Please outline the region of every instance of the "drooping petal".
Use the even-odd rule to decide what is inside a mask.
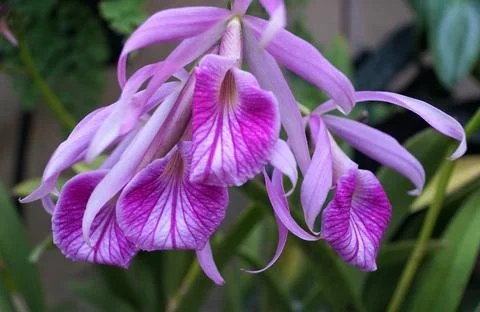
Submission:
[[[309,241],[315,241],[321,238],[308,233],[299,226],[293,218],[290,213],[287,199],[285,193],[283,185],[283,177],[280,171],[274,169],[273,174],[272,181],[265,170],[264,175],[265,180],[266,188],[268,195],[276,216],[287,229],[295,235],[300,238]]]
[[[126,187],[119,198],[117,215],[120,225],[128,239],[144,250],[187,249],[202,250],[210,237],[216,230],[223,220],[228,202],[228,193],[226,188],[212,186],[190,182],[188,177],[190,173],[191,148],[185,146],[179,150],[175,149],[164,158],[155,161],[139,173]]]
[[[197,36],[207,31],[222,21],[226,21],[231,14],[228,10],[212,7],[188,7],[184,8],[178,8],[165,10],[157,13],[145,21],[129,38],[125,44],[118,63],[118,76],[120,85],[123,87],[126,82],[126,64],[129,53],[153,44],[177,40],[181,40]]]
[[[211,247],[208,241],[203,249],[196,252],[199,263],[202,269],[207,276],[218,285],[221,286],[225,284],[224,280],[215,263],[212,252]]]
[[[235,67],[236,60],[214,55],[208,55],[203,59],[198,68],[193,104],[193,145],[192,180],[212,185],[225,186],[241,185],[261,172],[262,168],[270,161],[273,149],[279,137],[280,121],[278,110],[278,104],[272,94],[261,89],[256,80],[252,75]]]
[[[295,158],[287,143],[282,140],[278,140],[274,147],[272,154],[272,157],[270,161],[271,165],[278,170],[283,174],[289,178],[292,185],[291,191],[287,192],[287,195],[290,195],[294,190],[296,186],[298,178],[298,173]]]
[[[451,159],[456,159],[465,154],[467,147],[466,136],[463,127],[457,120],[431,105],[423,101],[398,94],[389,92],[362,91],[356,93],[357,102],[372,101],[380,101],[394,104],[409,110],[417,114],[439,132],[460,142],[460,143],[456,151],[451,155]]]
[[[283,0],[260,0],[261,3],[270,16],[270,20],[261,37],[260,44],[262,47],[266,47],[269,43],[281,29],[285,28],[287,24],[287,19],[286,8]]]
[[[112,111],[113,105],[95,110],[84,118],[75,128],[66,140],[60,144],[51,157],[44,171],[41,186],[28,196],[19,201],[23,203],[26,203],[41,199],[54,190],[58,178],[62,172],[76,163],[82,160],[90,143],[92,138],[103,122]]]
[[[50,195],[47,195],[41,199],[42,205],[44,207],[45,211],[51,215],[54,213],[56,205]]]
[[[90,243],[89,245],[83,240],[82,231],[82,219],[85,212],[86,205],[89,197],[95,187],[105,175],[107,171],[95,171],[78,175],[68,182],[64,187],[53,215],[52,223],[54,243],[58,246],[64,255],[68,258],[77,261],[85,261],[94,263],[114,265],[126,268],[136,252],[135,245],[128,241],[116,221],[115,208],[115,203],[111,202],[104,206],[93,222]]]
[[[282,123],[288,136],[288,141],[295,155],[297,161],[302,172],[306,173],[310,162],[310,158],[304,126],[300,111],[296,101],[278,65],[271,55],[261,48],[257,40],[248,29],[244,29],[245,39],[245,56],[250,70],[258,80],[262,88],[273,92],[279,103],[280,114]]]
[[[232,12],[235,13],[243,15],[247,11],[253,0],[235,0],[232,7]]]
[[[337,181],[334,198],[323,211],[321,232],[323,237],[344,261],[365,271],[373,271],[377,270],[376,258],[380,243],[391,217],[391,207],[385,192],[374,174],[368,171],[353,168]]]
[[[307,42],[284,29],[279,29],[266,48],[269,53],[279,62],[287,68],[327,93],[345,113],[349,113],[355,104],[355,94],[353,86],[347,77],[326,60],[317,49]],[[268,22],[259,18],[248,16],[244,19],[247,26],[253,33],[258,40],[261,36],[268,26]]]
[[[323,115],[323,119],[331,131],[350,144],[356,149],[381,163],[386,166],[392,168],[408,178],[417,188],[409,193],[413,195],[421,194],[425,181],[425,172],[420,162],[410,153],[394,138],[382,132],[357,121],[330,115]]]
[[[18,46],[18,42],[16,38],[11,31],[8,25],[6,20],[4,18],[0,18],[0,35],[1,35],[11,43],[12,45],[17,46]]]
[[[288,235],[288,229],[284,225],[279,219],[280,218],[276,217],[276,220],[278,232],[278,241],[276,250],[274,256],[270,262],[263,268],[258,270],[242,270],[248,273],[256,274],[261,273],[267,270],[275,264],[276,262],[280,257],[285,247],[287,241]]]
[[[310,230],[314,232],[315,221],[319,214],[327,197],[329,192],[333,185],[333,167],[330,141],[327,129],[325,125],[319,117],[316,137],[315,148],[311,164],[304,178],[301,190],[301,200],[306,222]],[[315,119],[314,115],[311,119]]]

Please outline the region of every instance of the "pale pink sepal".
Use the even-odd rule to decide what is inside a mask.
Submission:
[[[211,247],[208,241],[204,248],[196,251],[197,258],[199,262],[200,266],[206,275],[216,284],[220,286],[223,286],[225,282],[215,263],[212,252]]]

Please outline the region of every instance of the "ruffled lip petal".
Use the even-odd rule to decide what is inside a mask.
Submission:
[[[191,180],[212,185],[227,186],[241,185],[258,174],[271,158],[273,149],[279,137],[280,121],[277,102],[271,93],[261,89],[253,76],[235,67],[236,60],[220,56],[208,55],[202,61],[197,70],[197,81],[194,92],[192,129],[193,139],[193,156]]]
[[[228,193],[226,188],[204,185],[190,182],[188,178],[190,171],[191,151],[189,146],[183,145],[180,150],[174,149],[164,158],[155,161],[139,173],[126,187],[119,198],[117,212],[119,223],[128,238],[140,248],[144,250],[187,249],[202,250],[210,237],[216,230],[223,220],[228,202]]]
[[[82,231],[82,219],[85,212],[86,205],[91,193],[95,187],[105,175],[107,171],[95,171],[76,176],[65,185],[52,218],[53,238],[55,243],[66,257],[75,261],[83,261],[101,264],[115,265],[126,268],[137,251],[135,245],[128,241],[119,227],[116,221],[115,210],[115,203],[109,203],[104,206],[93,222],[90,244],[88,244],[83,240]]]
[[[391,217],[391,206],[383,189],[374,174],[368,171],[353,168],[338,180],[334,198],[323,212],[321,232],[322,236],[344,261],[365,271],[373,271],[377,270],[376,259],[381,240],[385,232]]]

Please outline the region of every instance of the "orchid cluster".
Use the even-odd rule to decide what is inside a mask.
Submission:
[[[245,14],[252,0],[236,0],[230,10],[212,7],[192,7],[164,10],[152,16],[132,34],[125,45],[118,62],[118,76],[122,92],[117,102],[94,111],[82,120],[52,156],[44,172],[41,186],[21,202],[40,200],[52,217],[54,242],[69,259],[126,267],[138,251],[181,249],[195,250],[202,269],[216,284],[223,284],[223,280],[214,262],[209,240],[224,219],[229,200],[228,188],[242,185],[262,173],[278,226],[279,242],[273,259],[262,271],[272,266],[282,253],[289,232],[307,241],[326,240],[344,261],[366,271],[376,270],[375,257],[391,216],[391,209],[387,196],[373,173],[361,169],[340,149],[332,135],[339,137],[360,151],[409,178],[415,186],[414,194],[420,193],[426,180],[422,165],[392,137],[357,121],[329,114],[335,110],[347,115],[358,101],[383,101],[411,110],[444,135],[461,142],[452,158],[459,158],[466,150],[465,133],[456,120],[424,102],[389,92],[356,92],[348,78],[329,63],[312,45],[287,31],[285,6],[281,1],[260,0],[270,17],[268,21]],[[329,95],[331,99],[306,116],[302,116],[299,106],[282,72],[280,65],[300,76]],[[126,66],[128,54],[151,45],[178,40],[182,41],[164,60],[142,67],[127,79]],[[61,173],[80,161],[90,162],[103,154],[109,154],[98,170],[76,175],[58,192],[55,186]],[[298,187],[298,167],[303,178],[300,187],[301,201],[308,230],[303,229],[291,216],[287,197]],[[284,176],[290,180],[291,191],[284,191]],[[322,209],[330,191],[334,198]],[[315,222],[321,215],[321,225],[319,233]]]

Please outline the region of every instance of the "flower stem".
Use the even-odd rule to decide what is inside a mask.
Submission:
[[[26,41],[21,37],[19,49],[20,58],[24,66],[26,71],[32,80],[33,83],[43,98],[46,104],[54,113],[61,122],[68,130],[72,130],[75,126],[76,122],[74,118],[62,104],[60,100],[48,85],[41,75],[38,69],[35,64],[30,50]]]
[[[441,167],[440,172],[440,177],[432,203],[428,211],[419,236],[414,249],[403,272],[399,283],[396,289],[387,311],[390,312],[395,312],[399,311],[410,288],[412,282],[425,255],[428,245],[430,239],[437,221],[446,196],[446,190],[453,171],[455,166],[456,162],[446,160]],[[470,120],[465,129],[467,138],[475,134],[480,128],[480,108]]]

